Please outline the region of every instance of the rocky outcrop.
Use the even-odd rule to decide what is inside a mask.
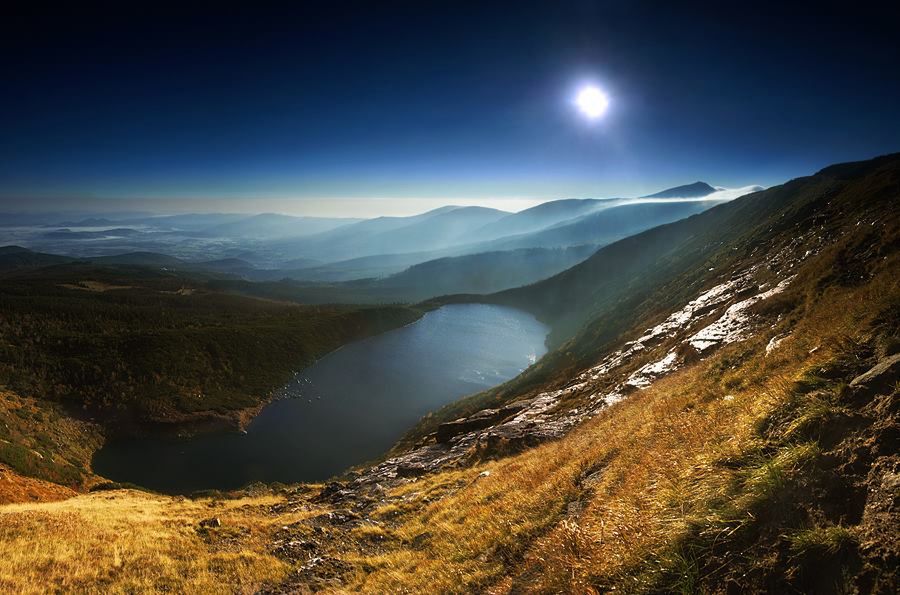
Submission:
[[[276,555],[302,564],[293,584],[325,586],[345,571],[332,565],[324,552],[345,533],[377,522],[369,516],[374,509],[398,498],[390,495],[392,487],[417,480],[422,476],[489,457],[505,456],[559,438],[599,412],[699,358],[705,358],[724,345],[747,338],[762,328],[751,307],[787,289],[793,277],[792,272],[798,261],[785,259],[784,270],[773,279],[771,268],[765,271],[766,284],[756,281],[762,271],[759,265],[730,275],[633,339],[606,354],[593,366],[570,378],[565,384],[500,407],[487,408],[438,426],[438,430],[407,452],[347,475],[340,481],[328,482],[312,500],[302,495],[281,505],[282,512],[304,509],[304,501],[333,508],[330,514],[318,515],[282,529],[275,540]],[[889,372],[873,373],[861,385],[880,379]]]
[[[760,285],[755,280],[762,267],[758,265],[731,275],[723,282],[703,292],[663,321],[604,357],[594,366],[575,376],[564,386],[497,408],[487,408],[465,417],[441,424],[434,435],[409,451],[365,470],[340,487],[329,486],[322,492],[339,499],[341,491],[364,492],[368,485],[388,485],[399,480],[408,480],[474,459],[511,454],[563,436],[575,426],[615,403],[699,358],[706,357],[722,346],[744,339],[753,333],[758,325],[750,307],[786,290],[793,278],[791,271],[797,264],[797,259],[790,261],[781,279]]]
[[[520,412],[530,404],[526,399],[509,404],[499,409],[486,409],[478,412],[468,417],[440,424],[437,430],[436,439],[438,443],[446,443],[458,435],[471,432],[489,427]]]
[[[856,394],[862,397],[870,396],[880,391],[886,390],[892,387],[900,378],[900,353],[883,359],[868,371],[858,376],[851,381],[849,385],[850,389]]]

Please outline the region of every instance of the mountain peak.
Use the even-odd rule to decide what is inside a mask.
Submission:
[[[702,181],[698,181],[694,183],[670,188],[641,198],[694,198],[703,197],[716,192],[715,188]]]

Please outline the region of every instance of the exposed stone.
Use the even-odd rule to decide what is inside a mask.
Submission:
[[[505,405],[499,409],[484,409],[470,416],[441,424],[439,426],[435,437],[437,442],[445,444],[458,435],[487,428],[517,414],[527,408],[533,403],[534,399],[524,399]]]
[[[312,556],[298,568],[288,575],[287,579],[282,584],[263,588],[260,593],[270,594],[281,593],[305,593],[331,589],[332,590],[343,584],[345,576],[353,571],[353,566],[349,563],[338,558],[327,556]]]
[[[852,380],[849,386],[858,396],[871,396],[881,391],[889,390],[900,377],[900,353],[883,359],[869,370]]]
[[[402,463],[397,466],[396,472],[398,477],[417,477],[426,474],[428,471],[424,465],[411,463]]]
[[[499,412],[499,419],[505,419],[522,411],[531,405],[534,399],[522,399],[506,405],[501,408]]]
[[[758,266],[733,274],[731,279],[705,292],[633,341],[628,342],[570,380],[567,385],[497,408],[484,409],[469,416],[439,425],[433,441],[423,441],[410,450],[367,469],[346,484],[328,483],[316,500],[350,507],[365,514],[366,508],[357,506],[364,494],[383,500],[383,490],[376,494],[372,486],[391,485],[404,478],[417,477],[472,460],[507,455],[562,437],[574,427],[612,405],[690,362],[701,359],[718,346],[745,338],[753,331],[755,318],[750,306],[786,289],[791,280],[790,276],[772,284],[759,286],[755,280]],[[702,350],[689,347],[694,340],[703,340]],[[647,355],[657,352],[657,357],[648,359]]]
[[[351,523],[359,523],[361,519],[360,515],[348,509],[340,509],[329,512],[306,519],[301,522],[309,526],[316,527],[321,527],[331,525],[345,525]]]
[[[277,541],[272,551],[273,554],[280,558],[292,561],[308,558],[311,551],[315,551],[318,547],[315,542],[303,540],[289,539],[290,540]]]
[[[453,421],[443,423],[439,425],[436,436],[436,440],[441,443],[449,442],[453,438],[458,435],[489,427],[501,419],[499,415],[501,410],[493,409],[485,409],[465,418],[461,418]]]
[[[337,503],[347,498],[355,495],[354,491],[347,488],[345,484],[333,481],[327,483],[317,496],[313,500],[314,502],[325,503]]]

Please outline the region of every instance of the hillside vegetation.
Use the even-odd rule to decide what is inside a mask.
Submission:
[[[505,385],[451,405],[426,419],[410,435],[409,440],[421,437],[441,422],[484,407],[509,402],[542,387],[566,382],[625,339],[637,337],[641,329],[658,321],[708,288],[753,265],[762,265],[761,280],[765,281],[765,269],[801,261],[850,232],[863,248],[847,247],[844,251],[861,255],[841,257],[831,275],[852,277],[863,273],[857,269],[869,265],[876,254],[896,248],[880,227],[888,225],[896,211],[900,173],[900,155],[891,155],[864,162],[837,165],[762,192],[753,193],[684,220],[655,228],[604,247],[580,264],[544,281],[482,298],[464,297],[511,305],[531,312],[553,327],[549,339],[552,349],[538,364]]]
[[[414,303],[443,295],[461,293],[491,293],[547,278],[580,262],[596,251],[596,245],[589,244],[564,248],[538,248],[479,253],[462,256],[438,258],[410,266],[403,271],[379,278],[367,278],[337,283],[296,281],[286,278],[273,282],[249,281],[229,279],[211,280],[207,283],[211,289],[309,304],[332,303]]]
[[[469,398],[425,420],[386,460],[357,469],[325,485],[271,486],[193,499],[169,498],[124,489],[84,495],[58,502],[0,506],[0,591],[41,592],[49,584],[60,590],[237,592],[586,593],[740,592],[896,593],[900,587],[900,451],[900,209],[900,155],[838,166],[603,249],[586,262],[550,280],[494,297],[526,306],[556,324],[558,348],[530,371],[498,390]]]
[[[404,307],[303,306],[211,292],[186,279],[144,269],[101,268],[77,264],[6,276],[0,285],[0,385],[7,388],[0,405],[0,461],[23,473],[75,486],[87,476],[91,449],[85,450],[79,445],[99,446],[98,424],[86,424],[68,440],[50,436],[69,415],[95,419],[106,433],[137,433],[154,429],[192,429],[240,426],[300,369],[347,342],[410,323],[423,314],[420,310]]]
[[[846,383],[881,350],[895,348],[899,289],[883,270],[877,281],[862,288],[839,289],[819,304],[807,300],[800,307],[805,319],[775,356],[764,356],[769,332],[733,347],[610,408],[568,436],[522,454],[405,481],[362,507],[317,496],[322,488],[311,486],[231,499],[186,500],[125,491],[82,496],[57,504],[3,506],[1,585],[18,592],[40,592],[49,583],[65,589],[218,591],[319,589],[373,592],[602,592],[614,589],[626,592],[768,590],[894,592],[896,575],[887,561],[896,555],[896,512],[882,511],[859,495],[878,495],[892,468],[885,432],[897,432],[896,420],[879,413],[898,395],[855,401]],[[220,527],[200,526],[208,518],[219,519]]]

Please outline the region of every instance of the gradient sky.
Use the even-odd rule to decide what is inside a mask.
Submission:
[[[634,196],[701,179],[720,186],[772,185],[831,164],[900,150],[900,45],[889,3],[770,5],[754,2],[731,8],[672,3],[579,1],[541,2],[304,2],[289,8],[255,2],[239,10],[220,3],[171,8],[162,3],[71,3],[78,8],[5,8],[0,29],[0,211],[42,210],[267,211],[351,216],[420,211],[439,204],[490,204],[515,210],[539,200],[567,197]],[[572,107],[573,94],[587,81],[606,89],[612,104],[603,120],[591,124]]]

